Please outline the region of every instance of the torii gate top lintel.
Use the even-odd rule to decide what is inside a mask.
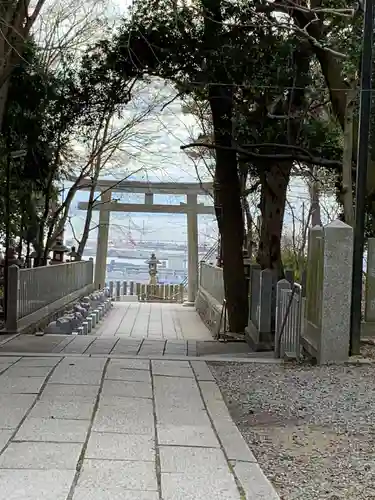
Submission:
[[[196,183],[190,182],[153,182],[125,180],[117,181],[114,179],[102,179],[97,181],[97,191],[103,191],[110,190],[113,192],[119,192],[159,194],[170,194],[193,195],[203,195],[212,194],[213,190],[213,182],[207,182]],[[84,178],[79,183],[80,190],[86,191],[91,189],[91,180]]]

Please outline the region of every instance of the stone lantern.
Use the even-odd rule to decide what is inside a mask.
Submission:
[[[161,262],[156,258],[155,253],[152,253],[150,259],[145,262],[149,265],[150,285],[156,285],[157,283],[157,265]]]
[[[53,255],[50,261],[50,264],[54,265],[55,264],[60,264],[64,262],[64,254],[68,252],[69,250],[64,244],[62,240],[58,239],[52,247],[51,250],[53,253]]]
[[[38,254],[35,250],[30,253],[27,265],[27,267],[31,267],[31,261],[33,264],[32,268],[33,266],[34,268],[35,262],[36,258],[37,260]]]
[[[5,255],[1,255],[0,262],[0,285],[5,285],[7,277],[7,268],[13,265],[17,265],[18,267],[22,267],[23,263],[17,257],[17,252],[14,247],[15,246],[11,246],[5,251]],[[3,308],[3,304],[2,305]]]
[[[20,268],[22,263],[21,262],[17,257],[17,253],[16,249],[12,246],[6,250],[8,263],[9,266],[14,265],[18,265]]]
[[[76,251],[76,249],[74,245],[73,247],[72,245],[71,250],[68,254],[69,258],[70,256],[70,261],[73,262],[79,260],[79,255]]]

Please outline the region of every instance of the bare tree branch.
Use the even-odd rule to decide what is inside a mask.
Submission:
[[[242,147],[237,146],[227,147],[220,146],[203,142],[195,142],[179,147],[183,150],[194,147],[203,147],[214,150],[218,149],[235,150],[239,154],[251,159],[260,159],[265,160],[267,159],[277,161],[286,161],[290,160],[299,161],[303,163],[328,167],[341,168],[341,162],[334,160],[330,160],[316,157],[309,155],[304,156],[295,154],[261,154],[248,151]],[[283,148],[285,145],[281,145]]]

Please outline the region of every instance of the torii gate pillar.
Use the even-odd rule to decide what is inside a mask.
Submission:
[[[193,306],[196,298],[198,287],[198,231],[197,208],[197,195],[187,195],[187,205],[188,209],[187,214],[187,233],[188,255],[188,299],[185,305],[188,306]]]
[[[95,288],[98,289],[103,288],[105,285],[106,272],[108,248],[110,215],[110,210],[106,209],[106,203],[110,204],[112,197],[112,190],[108,190],[103,192],[102,191],[100,204],[103,204],[102,208],[99,212],[99,221],[97,237],[97,248],[95,264]]]

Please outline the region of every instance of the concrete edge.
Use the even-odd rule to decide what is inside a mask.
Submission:
[[[0,352],[0,357],[14,356],[29,357],[76,357],[99,358],[122,359],[129,359],[177,361],[186,361],[203,362],[207,363],[211,362],[232,363],[255,364],[273,364],[290,366],[290,362],[286,362],[282,359],[278,359],[255,357],[248,358],[234,357],[227,355],[187,356],[172,355],[168,356],[152,355],[148,356],[124,354],[90,354],[68,353],[61,352],[57,353],[35,352],[31,353],[23,352]],[[331,365],[343,366],[348,365],[361,365],[365,366],[375,364],[375,359],[363,358],[356,358],[354,357],[343,363],[332,363]],[[16,334],[11,337],[0,342],[0,347],[20,335]]]
[[[145,356],[139,355],[101,354],[88,354],[66,353],[62,352],[58,353],[42,353],[35,352],[31,353],[19,352],[0,352],[0,357],[14,356],[29,357],[75,357],[98,358],[121,359],[133,359],[175,361],[195,361],[206,362],[245,363],[252,364],[250,363],[267,364],[284,364],[283,360],[278,359],[256,358],[235,358],[215,356],[211,357],[199,356],[193,356],[163,355],[165,356],[155,355]]]
[[[224,398],[218,385],[215,380],[200,380],[196,373],[202,372],[202,367],[198,368],[192,363],[191,364],[206,408],[222,448],[225,454],[231,470],[244,493],[246,498],[263,498],[269,500],[280,500],[279,496],[271,482],[266,476],[262,470],[256,458],[232,418],[225,402]],[[210,371],[206,362],[206,369]]]
[[[16,333],[8,336],[7,338],[0,341],[0,347],[4,345],[10,341],[21,335],[21,333]]]

